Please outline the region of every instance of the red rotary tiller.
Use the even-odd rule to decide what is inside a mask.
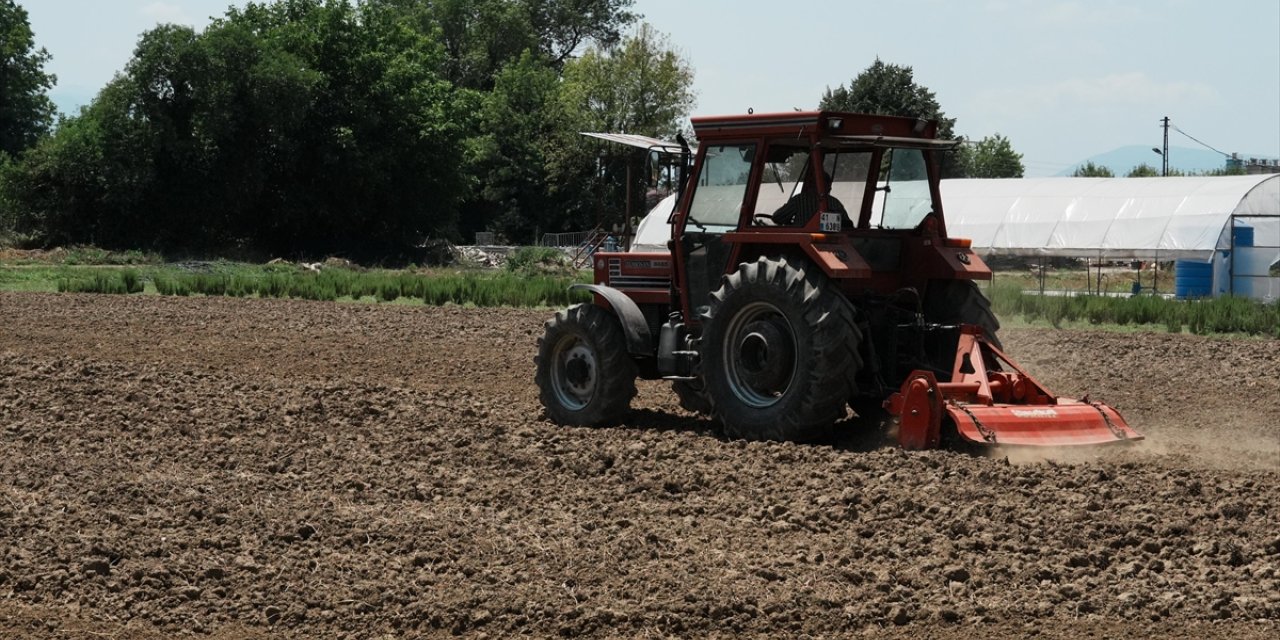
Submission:
[[[1132,429],[1113,407],[1084,398],[1079,400],[1056,396],[985,338],[982,327],[964,324],[961,328],[951,382],[938,382],[932,372],[920,370],[911,373],[898,391],[885,402],[885,407],[899,424],[899,442],[904,449],[931,449],[939,446],[944,436],[944,423],[960,440],[984,446],[1065,446],[1094,445],[1142,440],[1143,436]]]

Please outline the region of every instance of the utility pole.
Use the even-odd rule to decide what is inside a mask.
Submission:
[[[1166,116],[1162,119],[1163,133],[1162,172],[1162,177],[1167,177],[1169,168],[1169,145],[1168,138],[1170,122],[1170,118]]]

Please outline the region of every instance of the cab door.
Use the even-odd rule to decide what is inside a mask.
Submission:
[[[724,241],[724,234],[737,229],[744,214],[751,206],[753,175],[758,146],[757,142],[705,145],[700,151],[700,162],[687,212],[677,223],[676,250],[682,266],[683,280],[680,284],[685,322],[696,323],[710,303],[710,294],[719,288],[721,279],[728,269],[734,252],[734,245]]]

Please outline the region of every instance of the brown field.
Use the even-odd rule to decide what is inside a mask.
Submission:
[[[1021,329],[1001,334],[1007,349],[1052,389],[1106,399],[1149,439],[1138,446],[1089,452],[999,453],[990,457],[857,446],[856,439],[820,445],[743,443],[720,438],[712,424],[681,412],[663,383],[642,383],[629,424],[611,429],[563,428],[543,420],[532,378],[535,342],[550,311],[398,307],[285,301],[0,293],[0,638],[384,638],[449,636],[1036,638],[1280,638],[1280,341]]]

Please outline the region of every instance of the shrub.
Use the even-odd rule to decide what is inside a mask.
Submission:
[[[400,297],[400,288],[399,283],[393,281],[385,280],[378,284],[377,291],[377,297],[381,300],[387,302],[393,301]]]
[[[246,297],[256,293],[256,280],[239,274],[235,274],[230,277],[225,293],[225,295],[236,297]]]
[[[138,272],[133,269],[125,269],[120,272],[121,279],[127,293],[141,293],[144,289],[144,285]]]
[[[157,275],[153,281],[158,293],[162,295],[188,296],[191,292],[190,288],[186,282],[182,279],[165,275]]]
[[[565,275],[573,271],[571,259],[560,249],[552,247],[528,246],[518,249],[508,257],[505,267],[508,272],[536,275],[555,274]]]
[[[282,298],[288,295],[290,279],[289,277],[280,273],[268,273],[266,277],[261,280],[257,289],[257,293],[262,297]]]

